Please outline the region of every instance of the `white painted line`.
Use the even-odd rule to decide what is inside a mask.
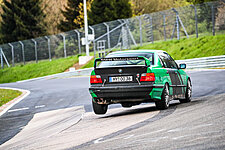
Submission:
[[[30,109],[27,107],[26,108],[22,108],[10,110],[7,112],[14,112],[19,111],[26,110]]]
[[[103,140],[103,138],[100,138],[96,140],[95,139],[94,144],[96,144],[100,143],[101,140]]]
[[[29,90],[25,90],[16,88],[2,87],[0,87],[0,89],[5,89],[18,90],[22,92],[25,92],[25,95],[24,95],[18,99],[13,103],[6,108],[1,112],[0,111],[0,116],[1,116],[5,113],[16,104],[23,100],[25,98],[30,94],[30,91]]]
[[[39,106],[35,106],[36,110],[37,108],[41,108],[45,107],[45,105],[41,105]]]

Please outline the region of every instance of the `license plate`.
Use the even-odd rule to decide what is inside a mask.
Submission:
[[[133,76],[123,76],[119,77],[109,77],[109,82],[129,82],[133,81]]]

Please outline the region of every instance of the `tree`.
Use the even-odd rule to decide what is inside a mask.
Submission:
[[[106,22],[118,19],[128,18],[132,16],[132,12],[130,2],[129,4],[129,0],[94,0],[91,5],[91,9],[88,13],[89,24],[91,25],[96,24],[103,23],[101,22]]]
[[[80,27],[81,29],[84,25],[84,8],[83,3],[80,3],[78,7],[79,9],[79,15],[74,19],[74,23]],[[87,11],[90,11],[91,5],[91,4],[93,0],[88,0],[87,3]]]
[[[1,16],[2,16],[2,21],[0,25],[1,39],[1,43],[6,43],[16,41],[33,38],[46,34],[45,26],[43,20],[45,16],[40,6],[41,2],[40,0],[25,0],[27,1],[20,0],[12,1],[10,2],[6,0],[3,0],[3,7],[2,5],[3,12]]]
[[[82,2],[83,4],[83,0],[68,0],[67,7],[66,5],[65,10],[61,10],[64,17],[64,19],[60,21],[60,24],[58,26],[59,29],[64,32],[67,31],[75,29],[80,27],[80,25],[75,23],[74,20],[76,18],[80,15],[79,4],[80,6]]]
[[[64,19],[63,14],[62,15],[61,11],[63,8],[64,10],[67,3],[67,0],[42,0],[42,7],[44,11],[45,14],[47,14],[44,21],[45,21],[47,25],[47,29],[48,33],[52,35],[53,34],[57,34],[61,32],[58,28],[58,26],[60,22],[60,21]]]

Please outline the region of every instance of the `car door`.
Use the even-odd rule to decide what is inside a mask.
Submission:
[[[176,83],[175,82],[176,88],[175,86],[176,91],[176,95],[179,96],[176,98],[182,98],[184,93],[184,85],[183,78],[179,70],[178,66],[171,56],[170,55],[166,53],[166,54],[168,57],[170,61],[169,62],[172,69],[174,69],[175,73],[174,71],[175,75]]]
[[[176,98],[183,93],[182,90],[182,83],[180,79],[180,76],[178,71],[178,67],[174,60],[170,57],[170,55],[164,52],[159,55],[161,59],[165,69],[167,70],[167,74],[169,74],[171,82],[171,83],[170,87],[171,86],[173,90],[173,96]]]

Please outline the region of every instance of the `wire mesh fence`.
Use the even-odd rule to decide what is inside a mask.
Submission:
[[[90,52],[94,52],[95,56],[98,57],[98,53],[104,49],[110,51],[115,48],[128,49],[131,47],[155,42],[156,41],[164,41],[174,39],[197,37],[207,35],[225,34],[225,4],[224,0],[206,3],[167,10],[126,19],[122,19],[90,26],[89,27],[89,33],[95,36],[90,42]],[[17,64],[25,64],[31,61],[36,61],[37,63],[41,60],[50,60],[80,54],[85,52],[85,46],[82,44],[81,39],[85,34],[83,28],[55,35],[53,35],[42,37],[0,45],[0,52],[1,66],[3,69],[4,65],[13,66]],[[98,43],[103,42],[100,48]]]

